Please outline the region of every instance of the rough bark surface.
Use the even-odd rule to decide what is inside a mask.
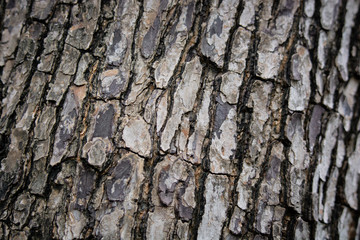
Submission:
[[[0,239],[287,239],[354,239],[360,237],[360,120],[360,13],[358,0],[280,0],[250,1],[228,0],[88,0],[0,0],[0,15],[1,136],[0,155]]]

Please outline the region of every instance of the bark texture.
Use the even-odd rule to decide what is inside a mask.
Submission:
[[[240,1],[236,0],[86,0],[0,0],[1,145],[0,150],[0,239],[298,239],[354,239],[360,237],[360,156],[360,26],[359,0],[273,0]]]

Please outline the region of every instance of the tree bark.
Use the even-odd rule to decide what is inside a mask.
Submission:
[[[354,239],[360,236],[359,206],[360,180],[360,89],[360,17],[358,0],[301,1],[269,0],[240,1],[236,0],[132,0],[126,1],[102,0],[0,0],[1,145],[0,152],[0,239]]]

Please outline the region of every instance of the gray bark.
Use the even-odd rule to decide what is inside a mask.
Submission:
[[[358,0],[301,1],[271,0],[240,1],[236,0],[131,0],[127,1],[103,0],[78,1],[74,0],[0,0],[0,9],[1,142],[0,155],[0,239],[354,239],[360,236],[359,206],[360,180],[360,90],[360,16]]]

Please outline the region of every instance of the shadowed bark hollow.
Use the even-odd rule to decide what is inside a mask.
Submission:
[[[0,0],[0,112],[0,239],[283,239],[358,239],[360,235],[360,120],[360,21],[359,0],[254,0],[250,1],[224,0]]]

